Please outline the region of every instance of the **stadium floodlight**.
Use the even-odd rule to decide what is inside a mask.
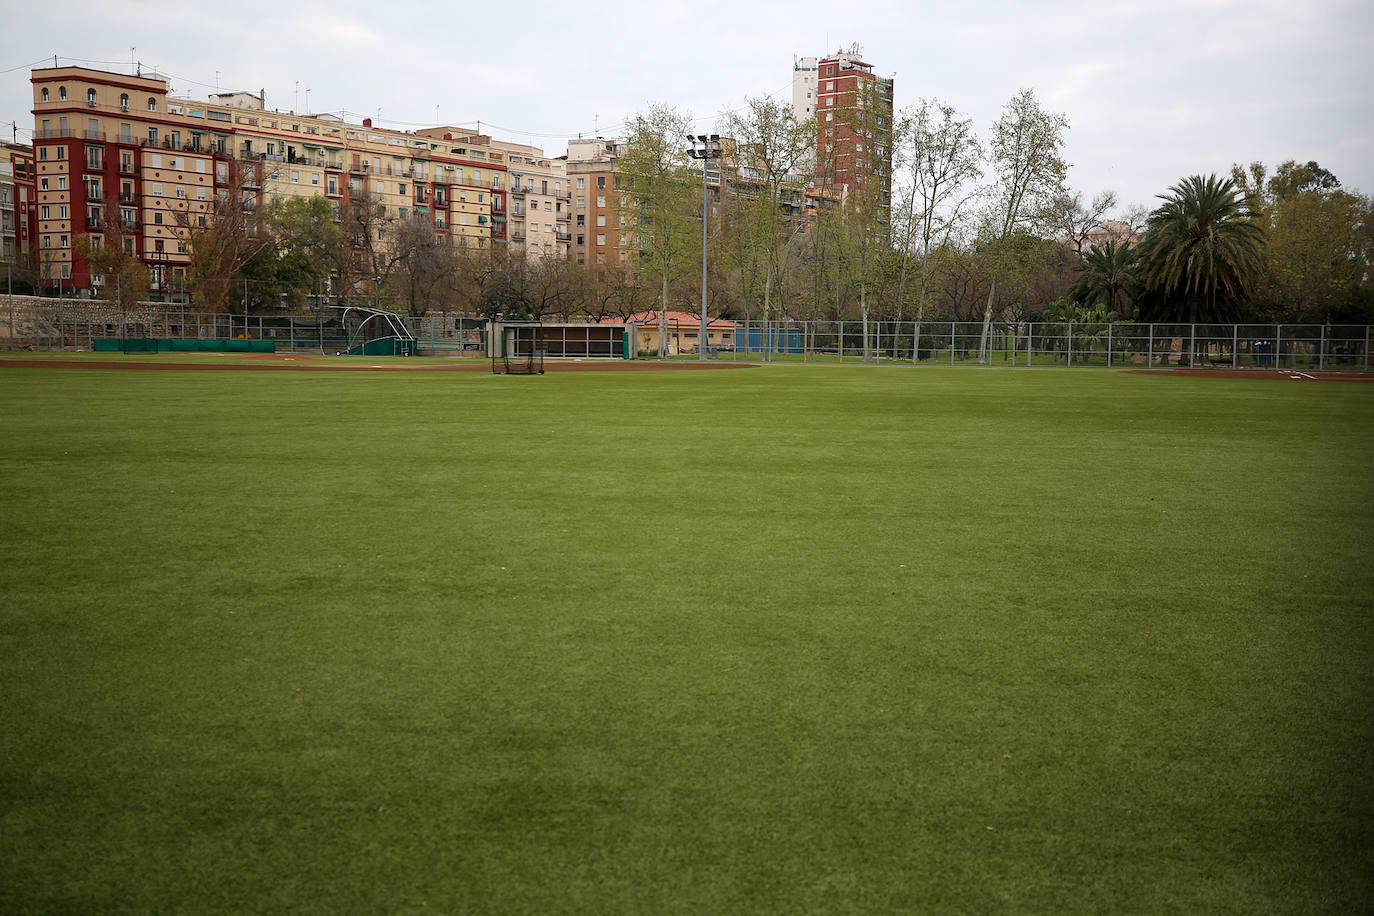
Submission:
[[[707,247],[708,225],[707,168],[710,159],[720,159],[722,152],[719,134],[688,136],[689,154],[693,159],[701,159],[703,180],[702,215],[702,274],[700,324],[698,350],[699,362],[706,359],[708,338],[707,303]]]

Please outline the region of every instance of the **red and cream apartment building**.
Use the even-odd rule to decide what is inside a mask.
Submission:
[[[170,95],[165,79],[71,66],[32,70],[34,130],[31,261],[45,287],[98,290],[101,283],[78,252],[76,240],[84,235],[105,236],[107,223],[116,220],[124,246],[150,267],[154,293],[178,288],[189,267],[189,230],[209,215],[215,196],[238,186],[248,207],[276,197],[323,195],[338,213],[354,194],[367,189],[389,217],[421,216],[455,244],[482,247],[507,244],[511,152],[491,145],[490,138],[447,126],[409,132],[374,127],[369,118],[356,125],[332,115],[269,111],[263,93],[217,93],[205,102]],[[566,203],[566,197],[554,192],[550,201]],[[521,149],[522,161],[539,158]]]
[[[872,64],[864,61],[857,46],[825,58],[795,58],[793,78],[793,109],[798,120],[815,116],[818,134],[815,164],[817,182],[822,189],[833,189],[841,199],[855,192],[872,191],[881,207],[890,207],[892,164],[893,80],[876,75]]]

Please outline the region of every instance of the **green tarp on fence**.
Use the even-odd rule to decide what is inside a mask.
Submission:
[[[245,339],[190,339],[148,338],[100,338],[93,341],[95,352],[153,353],[162,352],[237,352],[270,353],[275,352],[277,343],[273,340]]]

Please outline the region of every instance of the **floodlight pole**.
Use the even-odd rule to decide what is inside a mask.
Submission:
[[[702,224],[702,269],[701,302],[698,356],[699,361],[704,361],[707,357],[708,329],[707,311],[708,257],[707,253],[708,237],[708,201],[707,166],[710,159],[721,157],[721,147],[719,134],[688,136],[689,153],[692,157],[701,159],[703,171]]]

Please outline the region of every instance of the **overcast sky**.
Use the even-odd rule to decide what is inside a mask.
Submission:
[[[1070,185],[1089,194],[1113,188],[1124,204],[1147,204],[1186,174],[1227,171],[1233,162],[1315,159],[1353,189],[1374,193],[1374,9],[1369,0],[1184,0],[931,4],[904,2],[734,2],[562,3],[294,2],[243,0],[205,12],[194,4],[125,0],[47,4],[0,0],[0,118],[32,131],[30,67],[44,58],[130,72],[130,56],[171,79],[174,94],[202,98],[216,89],[266,90],[269,108],[338,112],[402,129],[441,123],[477,126],[501,139],[533,143],[556,155],[578,134],[614,136],[627,116],[653,102],[669,103],[697,117],[702,131],[750,95],[773,94],[789,101],[793,55],[823,55],[857,42],[880,75],[894,76],[898,109],[935,96],[972,116],[984,137],[1013,92],[1033,86],[1044,106],[1069,116]]]

